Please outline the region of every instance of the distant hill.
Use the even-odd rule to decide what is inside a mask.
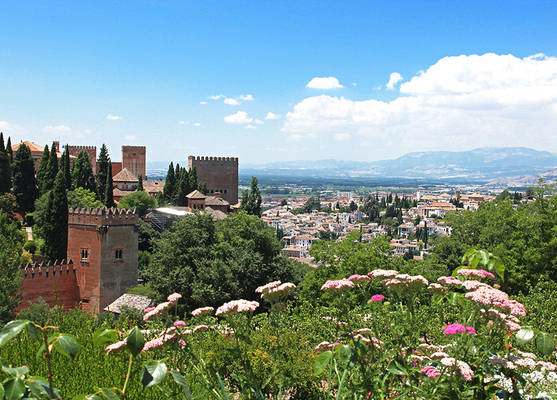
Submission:
[[[557,155],[546,151],[539,151],[523,147],[510,147],[508,148],[480,148],[468,151],[455,152],[445,151],[419,152],[409,153],[395,159],[371,162],[328,160],[277,162],[257,165],[253,164],[240,164],[241,174],[280,175],[322,177],[371,177],[446,180],[454,181],[487,182],[498,178],[519,177],[530,175],[539,175],[553,169],[557,168]]]

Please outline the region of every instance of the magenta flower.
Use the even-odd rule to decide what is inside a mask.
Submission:
[[[180,320],[179,321],[175,321],[173,325],[176,327],[181,326],[186,326],[186,323],[184,321]]]
[[[476,334],[476,330],[472,327],[470,326],[466,326],[466,330],[468,334],[476,335],[474,334]]]
[[[470,326],[466,326],[456,323],[458,324],[452,324],[448,325],[444,331],[444,334],[448,335],[452,335],[460,333],[476,334],[476,332],[474,328]]]
[[[154,307],[148,307],[144,309],[144,313],[147,313],[154,310],[156,308]]]
[[[372,296],[371,299],[372,302],[382,302],[380,301],[384,300],[385,296],[380,294],[376,294]]]
[[[433,366],[426,366],[419,372],[426,374],[427,377],[430,378],[435,378],[441,375],[441,374],[438,369]]]

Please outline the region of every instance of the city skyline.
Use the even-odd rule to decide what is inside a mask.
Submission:
[[[4,5],[3,34],[0,38],[0,88],[0,130],[15,143],[25,139],[48,145],[52,140],[78,145],[107,143],[114,161],[119,159],[117,150],[123,144],[148,146],[147,161],[185,160],[189,154],[238,156],[245,163],[291,160],[340,159],[370,161],[393,158],[413,151],[466,150],[481,147],[523,146],[557,153],[554,128],[557,122],[557,34],[557,3],[544,1],[528,2],[514,1],[503,4],[476,2],[462,4],[398,2],[394,5],[377,2],[324,3],[218,2],[191,4],[173,2],[93,3],[38,2]]]

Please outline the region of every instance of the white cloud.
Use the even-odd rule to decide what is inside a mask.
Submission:
[[[243,111],[239,111],[235,113],[224,117],[224,121],[229,124],[250,124],[253,120],[253,118],[249,117],[247,112]]]
[[[253,95],[251,94],[245,94],[247,95],[242,95],[238,96],[238,99],[244,101],[253,101],[254,99]]]
[[[341,85],[336,77],[315,77],[311,80],[310,80],[306,86],[307,88],[327,90],[343,88],[343,85]]]
[[[390,75],[388,83],[386,84],[386,88],[389,90],[394,90],[395,85],[400,82],[403,78],[401,74],[397,72],[394,72],[390,74]]]
[[[309,97],[302,100],[286,115],[283,129],[294,140],[322,135],[335,135],[349,131],[363,141],[374,143],[375,152],[390,150],[394,155],[409,151],[426,150],[459,150],[485,146],[533,146],[557,152],[557,143],[554,130],[557,122],[557,58],[542,55],[520,58],[510,55],[483,54],[445,57],[400,85],[400,96],[389,102],[372,99],[359,101],[325,95]]]
[[[264,121],[263,121],[259,119],[255,119],[254,122],[255,124],[260,125],[264,124]]]
[[[124,136],[124,139],[127,141],[134,141],[138,138],[136,136],[132,135],[126,135],[128,136]]]
[[[281,115],[280,114],[276,114],[272,112],[268,112],[265,118],[267,120],[276,120],[280,119]]]
[[[239,104],[239,103],[236,99],[232,98],[225,98],[223,102],[228,105],[234,106],[238,106]]]
[[[338,133],[336,134],[335,135],[335,140],[340,141],[344,141],[348,140],[352,138],[352,135],[347,133]]]
[[[109,113],[106,117],[107,120],[121,120],[122,118],[121,116],[110,114]]]
[[[60,124],[62,125],[50,126],[45,126],[43,129],[44,132],[55,134],[66,134],[70,133],[72,129],[68,126],[64,125]]]
[[[201,123],[197,122],[193,124],[193,126],[198,127],[202,126],[201,125]]]
[[[225,97],[224,95],[220,94],[219,95],[215,95],[209,96],[209,99],[213,100],[217,100]]]
[[[201,105],[205,105],[209,103],[206,101],[201,101],[200,103]]]

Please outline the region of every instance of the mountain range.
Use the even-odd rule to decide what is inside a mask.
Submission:
[[[557,168],[557,154],[523,147],[508,147],[504,148],[479,148],[468,151],[445,151],[413,152],[394,159],[369,162],[329,160],[276,162],[256,165],[252,164],[241,164],[241,174],[254,174],[323,177],[375,177],[451,181],[465,181],[486,183],[507,178],[519,179],[528,176],[532,179],[546,173],[550,178],[556,173],[547,172]]]

